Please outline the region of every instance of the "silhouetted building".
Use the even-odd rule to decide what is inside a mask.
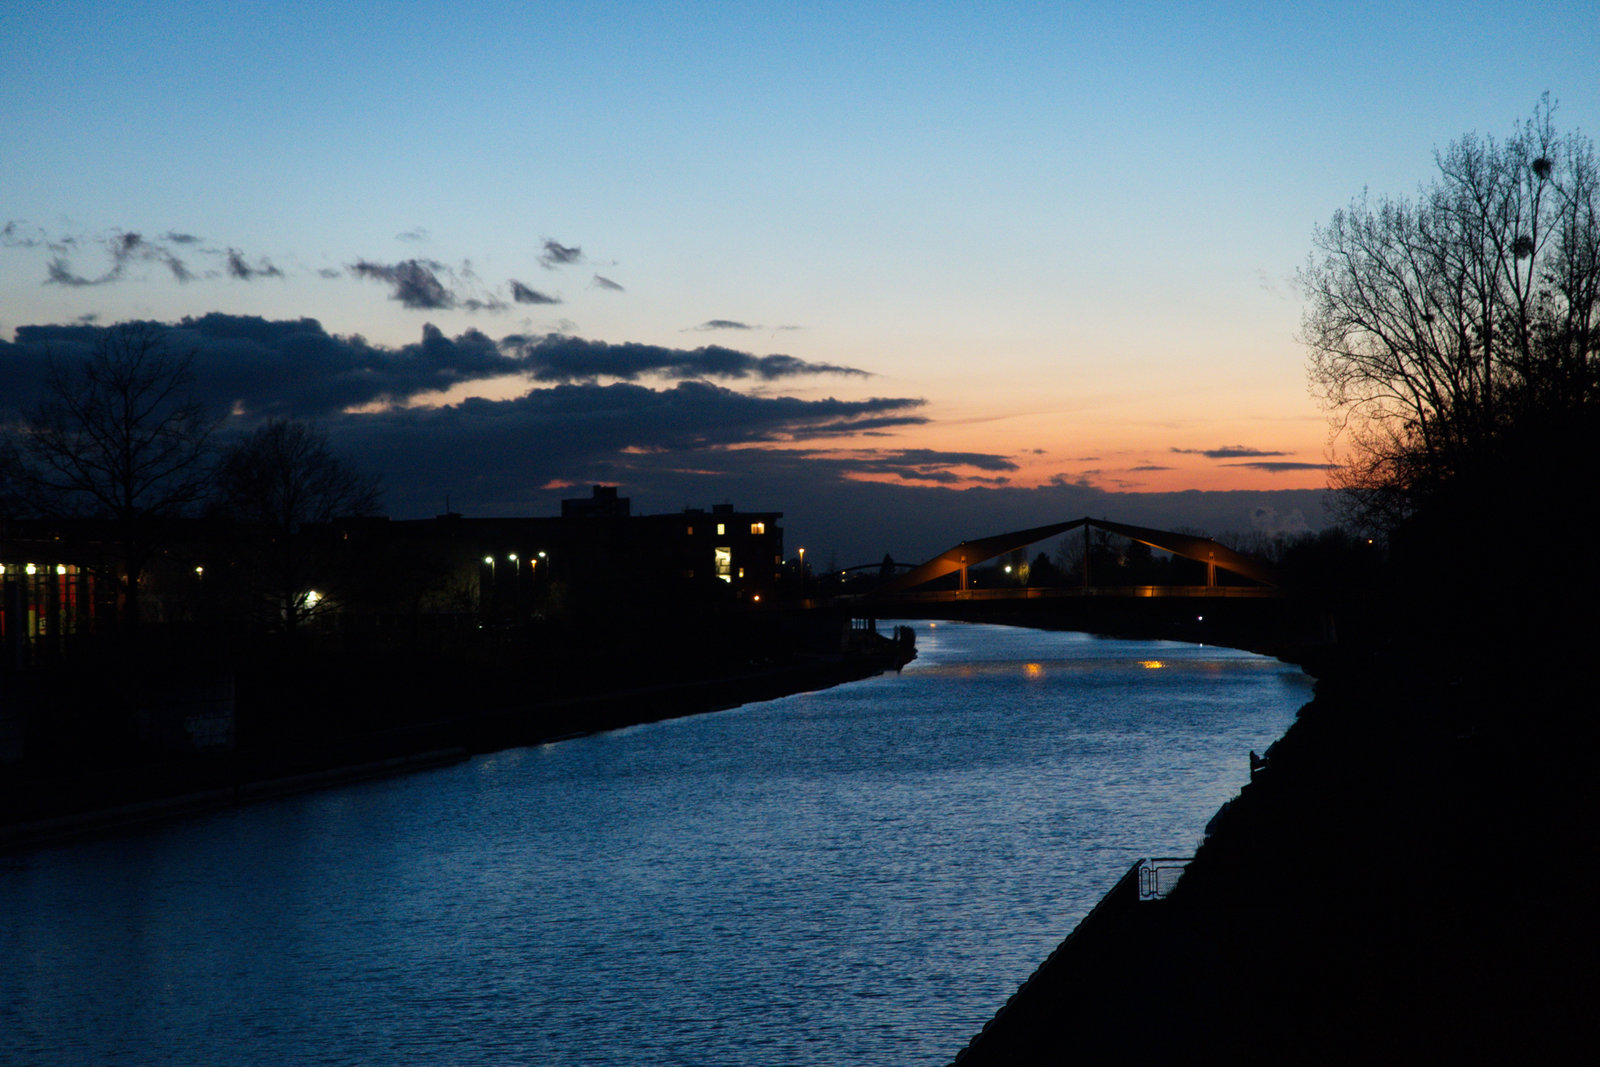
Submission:
[[[561,506],[562,518],[624,518],[630,515],[630,500],[626,498],[618,498],[616,486],[593,485],[591,497],[563,499]]]

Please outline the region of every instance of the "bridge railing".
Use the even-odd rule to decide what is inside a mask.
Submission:
[[[1140,902],[1164,899],[1177,884],[1193,857],[1159,857],[1141,859],[1138,864],[1138,888]]]

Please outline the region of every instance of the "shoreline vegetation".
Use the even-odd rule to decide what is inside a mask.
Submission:
[[[30,692],[12,686],[12,699],[32,705],[35,721],[51,720],[55,735],[32,738],[40,756],[8,766],[0,788],[0,855],[268,798],[435,767],[501,749],[540,744],[829,687],[900,669],[917,654],[909,630],[890,637],[868,631],[830,647],[744,625],[742,636],[701,619],[670,636],[619,633],[611,640],[549,643],[521,634],[471,634],[463,641],[421,647],[387,639],[362,646],[299,640],[224,658],[199,637],[154,656],[119,646],[112,661],[34,673]],[[228,740],[197,750],[181,742],[157,754],[163,735],[194,729],[196,706],[226,703]],[[175,688],[172,665],[187,659],[235,664],[228,672],[190,672]]]

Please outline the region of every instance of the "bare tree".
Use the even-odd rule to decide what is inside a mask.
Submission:
[[[161,533],[161,524],[188,511],[205,496],[209,486],[208,443],[215,424],[192,391],[191,356],[174,354],[167,348],[165,330],[152,322],[127,322],[101,331],[92,354],[80,364],[64,366],[51,360],[48,399],[24,413],[12,454],[22,494],[31,506],[45,516],[98,518],[111,521],[121,553],[122,614],[125,626],[138,626],[140,581]]]
[[[333,453],[325,431],[302,422],[278,419],[267,423],[225,451],[218,471],[224,504],[241,526],[244,545],[253,546],[252,571],[275,615],[290,631],[316,611],[315,586],[327,578],[331,559],[327,526],[338,518],[373,514],[379,506],[378,484]]]
[[[1593,142],[1576,134],[1557,135],[1552,120],[1553,107],[1546,97],[1527,121],[1505,142],[1468,135],[1436,154],[1437,174],[1415,200],[1361,197],[1314,233],[1314,257],[1299,277],[1308,299],[1302,338],[1311,350],[1311,385],[1333,414],[1336,442],[1346,448],[1339,483],[1352,492],[1358,517],[1390,527],[1433,487],[1478,464],[1495,451],[1509,430],[1560,412],[1582,410],[1595,400],[1600,273],[1600,202]]]

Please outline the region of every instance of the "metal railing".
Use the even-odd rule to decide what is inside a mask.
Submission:
[[[1142,858],[1138,865],[1138,889],[1140,902],[1164,899],[1178,883],[1193,857]]]

